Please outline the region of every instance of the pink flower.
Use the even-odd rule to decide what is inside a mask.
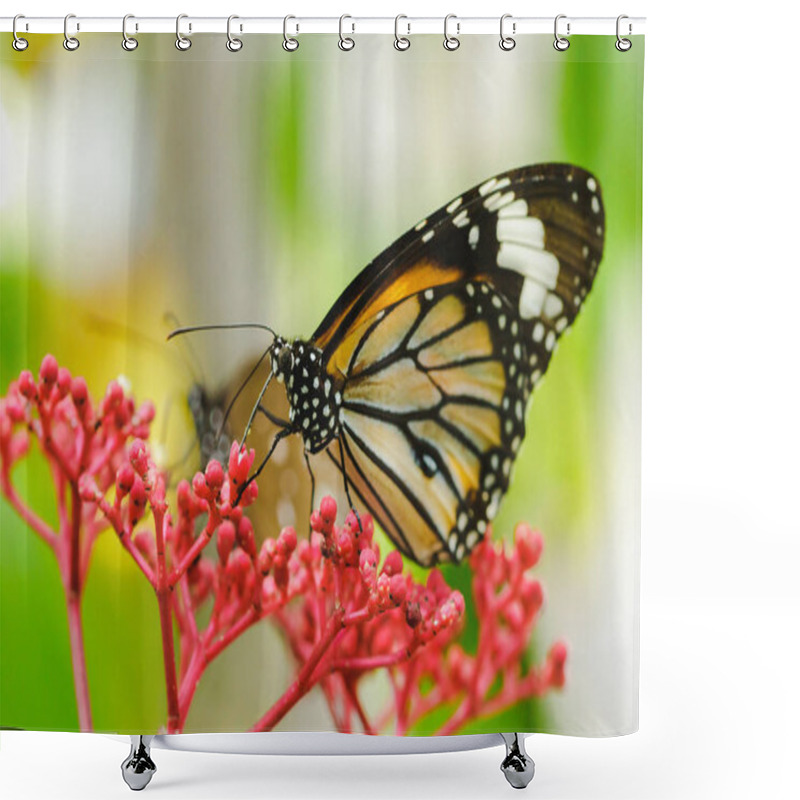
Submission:
[[[436,710],[450,711],[437,732],[452,734],[471,721],[564,685],[567,651],[562,642],[553,644],[542,666],[523,669],[523,658],[543,605],[543,588],[530,572],[542,556],[542,536],[524,524],[516,528],[513,547],[492,541],[490,531],[471,556],[472,592],[478,631],[477,652],[467,653],[458,640],[467,613],[465,598],[434,568],[421,582],[394,549],[382,557],[371,516],[349,509],[340,525],[336,500],[325,496],[311,515],[308,532],[287,526],[276,536],[255,529],[245,512],[258,496],[257,484],[247,482],[257,454],[234,441],[225,467],[215,460],[172,492],[146,441],[156,411],[150,402],[137,405],[114,380],[99,403],[93,404],[82,377],[74,377],[49,354],[42,362],[37,379],[25,370],[0,401],[0,489],[22,518],[53,549],[76,611],[69,618],[81,729],[91,730],[91,713],[80,626],[80,602],[94,541],[105,528],[111,527],[157,597],[162,637],[168,732],[182,731],[197,687],[208,666],[254,624],[274,624],[283,633],[298,669],[288,688],[255,723],[252,730],[270,730],[313,688],[320,687],[338,729],[376,733],[392,725],[399,734],[421,725]],[[11,480],[12,467],[28,454],[33,440],[49,461],[55,482],[72,490],[55,493],[61,498],[58,531],[39,518],[18,495]],[[393,691],[386,707],[369,716],[360,697],[362,677],[383,671]]]

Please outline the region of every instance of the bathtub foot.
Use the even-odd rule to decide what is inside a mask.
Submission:
[[[156,766],[150,755],[150,746],[153,736],[131,735],[131,750],[129,755],[121,765],[123,779],[132,790],[137,791],[144,789],[149,783],[156,770]]]
[[[535,766],[533,761],[525,751],[523,735],[518,733],[503,733],[502,736],[506,746],[506,756],[501,765],[501,769],[510,785],[518,790],[526,787],[534,777]]]

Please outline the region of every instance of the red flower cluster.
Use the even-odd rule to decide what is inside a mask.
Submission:
[[[252,730],[270,730],[315,686],[322,688],[338,730],[353,731],[355,718],[363,732],[377,733],[393,723],[397,732],[405,733],[435,709],[446,705],[452,714],[439,732],[455,732],[467,723],[564,683],[565,647],[555,644],[542,667],[522,673],[522,658],[542,604],[542,587],[527,574],[541,555],[541,536],[520,525],[511,552],[487,539],[477,547],[471,561],[479,634],[477,652],[470,656],[455,642],[465,615],[465,598],[448,586],[439,570],[431,570],[424,584],[415,581],[396,550],[382,560],[371,517],[350,512],[339,527],[335,500],[326,496],[312,516],[307,540],[288,527],[259,546],[245,509],[257,498],[257,484],[246,484],[256,453],[233,444],[226,468],[214,460],[190,482],[181,481],[172,501],[165,474],[156,466],[145,443],[155,411],[150,403],[137,407],[116,381],[94,409],[82,378],[75,379],[50,356],[45,357],[37,382],[25,371],[0,401],[0,490],[28,525],[53,548],[64,578],[81,730],[91,730],[91,714],[81,631],[80,603],[93,543],[101,531],[110,526],[152,587],[158,600],[167,695],[167,732],[178,732],[184,728],[196,689],[208,665],[251,626],[267,618],[282,630],[298,665],[295,680],[254,725]],[[24,503],[11,482],[11,468],[29,452],[32,435],[50,465],[59,503],[59,531],[55,531]],[[391,704],[370,715],[358,693],[362,676],[385,669],[394,690]],[[216,558],[207,548],[214,541]]]
[[[80,730],[92,730],[92,720],[84,653],[80,606],[94,542],[107,525],[95,517],[94,508],[84,505],[79,488],[80,481],[92,479],[103,493],[114,484],[118,470],[126,459],[125,445],[133,437],[147,438],[155,410],[151,403],[143,403],[137,408],[118,382],[112,380],[102,401],[95,407],[90,398],[85,380],[81,377],[73,378],[67,369],[59,366],[51,354],[42,360],[37,381],[27,369],[10,385],[6,396],[0,399],[0,491],[23,520],[54,551],[65,590],[73,668]],[[30,450],[32,436],[37,443],[49,466],[58,502],[58,525],[51,526],[23,501],[11,480],[11,470]]]

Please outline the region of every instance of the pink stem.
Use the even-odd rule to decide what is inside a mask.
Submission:
[[[71,482],[71,522],[69,530],[65,530],[61,539],[63,558],[59,559],[65,586],[69,634],[74,683],[80,731],[91,732],[93,728],[83,636],[81,613],[81,600],[82,590],[80,554],[80,540],[82,513],[82,502],[75,482]]]
[[[365,734],[372,735],[376,735],[376,731],[369,720],[358,695],[356,687],[353,682],[345,680],[344,682],[346,690],[360,720]]]
[[[411,657],[417,648],[416,646],[411,646],[391,653],[374,656],[357,657],[347,658],[332,662],[330,666],[330,671],[363,671],[394,666]]]
[[[156,557],[157,567],[156,592],[158,601],[163,650],[166,684],[168,715],[168,733],[174,733],[178,731],[180,723],[180,717],[171,610],[172,590],[169,584],[165,548],[165,534],[164,530],[165,518],[164,509],[153,507],[157,553]]]
[[[284,694],[250,730],[260,732],[272,730],[300,699],[313,687],[315,682],[311,680],[317,666],[338,634],[342,631],[344,624],[344,609],[340,607],[335,610],[328,621],[323,635],[312,651],[297,678],[290,686]]]
[[[177,582],[185,573],[210,542],[214,532],[219,526],[221,519],[218,512],[215,511],[213,507],[209,507],[209,518],[206,526],[201,535],[196,538],[187,552],[186,552],[178,566],[173,570],[169,577],[170,584],[174,586]]]
[[[81,597],[72,593],[69,588],[65,586],[70,644],[74,682],[80,730],[84,732],[91,732],[93,728],[90,699],[88,687],[88,677],[86,667],[80,607],[81,603]]]

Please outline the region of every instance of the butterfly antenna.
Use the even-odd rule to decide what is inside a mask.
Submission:
[[[203,385],[207,385],[206,378],[203,371],[201,361],[196,351],[192,346],[190,340],[186,340],[184,347],[190,363],[190,369],[192,376],[196,383],[199,382]],[[180,330],[180,324],[175,312],[167,311],[164,315],[164,322],[175,330]]]
[[[249,329],[257,329],[264,330],[277,337],[275,331],[267,325],[259,323],[232,323],[228,324],[223,324],[205,325],[181,327],[174,330],[166,337],[168,341],[178,336],[201,331],[220,330]]]
[[[228,404],[222,421],[220,426],[220,430],[224,429],[234,405],[245,388],[254,376],[268,354],[270,349],[266,349],[261,356],[243,381],[242,381],[234,395]]]
[[[249,433],[256,414],[261,404],[261,401],[273,377],[273,371],[271,370],[263,385],[258,398],[253,407],[249,418],[240,444],[243,446]]]

